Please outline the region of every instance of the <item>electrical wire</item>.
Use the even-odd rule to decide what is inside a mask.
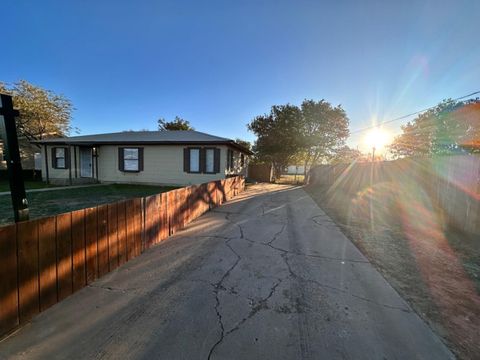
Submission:
[[[396,118],[381,122],[381,123],[352,131],[351,130],[350,135],[358,133],[375,128],[376,128],[385,124],[386,124],[398,121],[427,111],[435,108],[439,105],[438,104],[433,106],[404,115]],[[451,100],[454,101],[458,101],[470,97],[474,95],[480,94],[480,91],[476,91],[469,94],[453,99]]]

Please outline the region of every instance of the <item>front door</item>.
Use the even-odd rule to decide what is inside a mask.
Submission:
[[[92,177],[92,149],[90,148],[85,148],[81,147],[80,150],[80,176],[83,177]]]

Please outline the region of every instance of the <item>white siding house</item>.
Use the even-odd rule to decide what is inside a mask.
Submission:
[[[234,175],[246,175],[249,151],[232,140],[194,131],[143,131],[81,136],[43,140],[38,142],[42,147],[42,176],[44,181],[55,184],[114,183],[181,185],[197,184],[225,178]]]

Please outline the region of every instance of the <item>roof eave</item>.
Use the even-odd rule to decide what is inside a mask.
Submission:
[[[240,151],[250,155],[254,154],[251,151],[233,141],[163,141],[70,141],[67,139],[60,139],[56,140],[48,139],[43,140],[35,140],[30,142],[45,145],[68,145],[89,146],[112,145],[225,145],[233,147]]]

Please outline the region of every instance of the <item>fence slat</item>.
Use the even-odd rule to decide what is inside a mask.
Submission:
[[[109,271],[112,271],[118,267],[118,235],[117,212],[117,208],[116,204],[108,204],[108,244],[109,266]]]
[[[18,256],[18,272],[19,294],[19,317],[21,323],[28,320],[40,311],[39,302],[39,288],[38,265],[38,223],[34,220],[17,224]]]
[[[155,220],[156,218],[156,212],[157,208],[156,203],[156,197],[152,195],[145,198],[145,230],[146,240],[145,242],[146,248],[150,248],[152,246],[156,243],[157,233],[157,225]]]
[[[16,224],[0,227],[0,297],[1,301],[0,306],[0,335],[5,333],[19,325],[18,308],[17,266],[17,251]]]
[[[118,260],[119,266],[123,264],[127,261],[127,249],[126,226],[126,207],[125,201],[117,202],[117,207],[118,229]]]
[[[153,211],[152,216],[154,235],[154,244],[156,244],[160,242],[160,225],[161,227],[160,220],[160,203],[161,205],[160,195],[156,194],[158,195],[154,195],[154,207]]]
[[[41,312],[54,305],[58,301],[57,292],[57,279],[56,256],[56,219],[54,216],[38,220],[39,242],[39,264],[40,308]]]
[[[168,218],[167,199],[167,195],[166,193],[162,193],[161,195],[160,193],[160,210],[159,208],[160,214],[160,240],[164,240],[168,237],[169,229]]]
[[[56,242],[57,248],[57,273],[58,295],[58,299],[59,301],[65,298],[71,294],[73,290],[72,273],[72,259],[71,224],[71,213],[65,213],[56,216],[57,226],[57,238]]]
[[[135,255],[137,256],[141,254],[143,250],[142,247],[143,220],[143,214],[142,216],[143,211],[142,206],[142,199],[134,199],[134,219],[135,217],[134,226],[134,233],[135,251]]]
[[[125,202],[126,219],[126,246],[127,260],[133,259],[136,255],[135,242],[135,207],[134,200],[132,199]]]
[[[107,205],[97,206],[98,225],[97,229],[98,243],[97,248],[98,270],[98,276],[100,277],[108,273],[109,269],[108,241],[108,209]]]
[[[86,268],[85,259],[86,255],[85,228],[85,209],[72,212],[72,244],[73,266],[72,270],[73,286],[73,291],[78,291],[86,285]]]
[[[97,223],[97,208],[89,208],[85,210],[85,226],[86,258],[86,280],[87,284],[92,282],[97,278],[98,274],[97,244],[97,232],[98,228]]]
[[[196,185],[159,194],[146,198],[139,198],[66,213],[50,217],[0,227],[0,334],[7,332],[16,326],[30,319],[38,312],[44,310],[132,258],[141,254],[144,249],[157,243],[179,230],[211,208],[220,204],[243,190],[244,182],[237,178],[200,185]]]

